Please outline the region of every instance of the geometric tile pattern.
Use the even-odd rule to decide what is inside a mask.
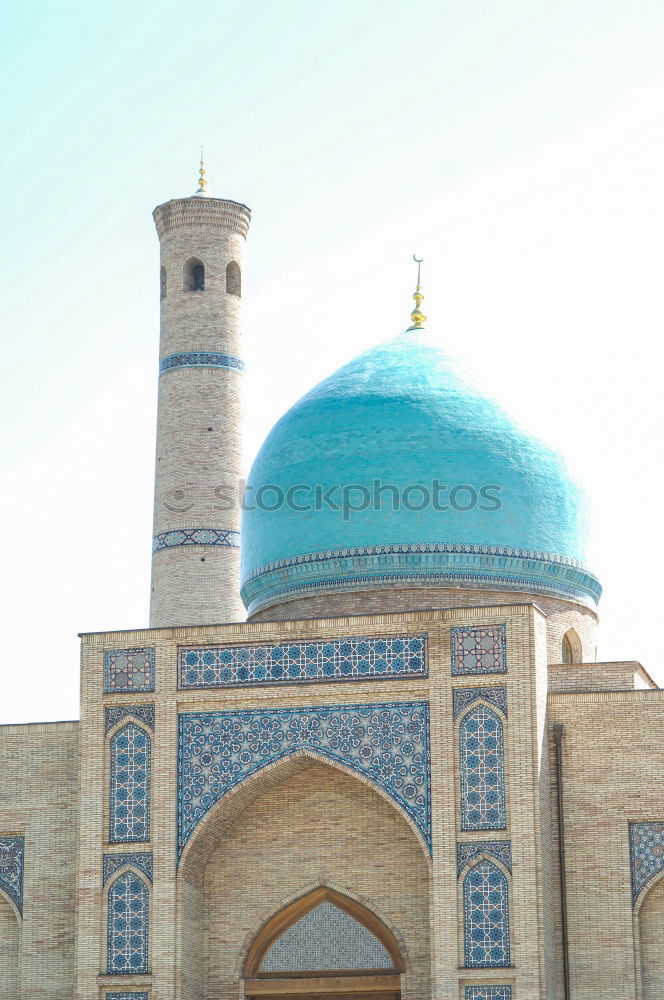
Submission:
[[[105,1000],[148,1000],[148,995],[146,991],[136,992],[126,992],[113,992],[105,994]]]
[[[148,971],[148,940],[149,922],[148,917],[149,891],[146,885],[138,875],[130,871],[121,876],[111,885],[108,895],[108,953],[107,970],[109,974],[126,973],[143,973]]]
[[[111,843],[148,841],[150,837],[150,796],[151,740],[145,730],[131,722],[112,737],[110,747],[111,763],[110,814],[110,839]]]
[[[502,986],[476,986],[465,986],[465,1000],[511,1000],[512,996],[511,986],[506,985]]]
[[[457,873],[460,874],[463,868],[480,856],[488,854],[500,862],[511,872],[511,842],[507,840],[483,842],[476,841],[461,843],[457,843]]]
[[[159,367],[159,375],[176,368],[201,367],[223,368],[242,372],[245,367],[244,362],[237,357],[215,352],[191,352],[179,354],[169,355],[160,360]]]
[[[22,915],[24,870],[24,836],[0,837],[0,886],[13,901]]]
[[[105,854],[103,858],[103,885],[106,885],[115,873],[125,866],[129,865],[146,875],[151,883],[153,879],[153,857],[152,853],[122,853],[120,854]]]
[[[629,837],[631,868],[632,894],[633,904],[637,901],[639,895],[644,886],[654,874],[664,869],[664,822],[631,822],[629,826]]]
[[[132,717],[142,722],[154,731],[154,705],[130,705],[128,706],[107,706],[105,710],[105,731],[106,733],[118,723],[126,717]]]
[[[388,952],[378,938],[351,916],[332,904],[326,901],[307,913],[287,929],[269,948],[261,965],[260,972],[288,972],[299,971],[392,969],[393,962]]]
[[[456,719],[463,710],[475,701],[481,699],[493,704],[502,711],[505,716],[507,716],[507,688],[503,686],[498,687],[480,687],[465,689],[455,689],[453,692],[453,717]]]
[[[146,692],[154,691],[154,685],[155,675],[154,671],[155,655],[154,647],[117,650],[105,650],[104,655],[104,693],[141,691]]]
[[[430,846],[430,765],[427,702],[398,702],[256,710],[193,712],[179,715],[178,768],[178,845],[181,852],[198,823],[213,805],[252,773],[301,749],[308,749],[348,767],[374,782],[402,807]]]
[[[164,532],[153,537],[152,551],[154,552],[173,547],[195,545],[215,545],[229,547],[239,547],[240,532],[232,529],[196,528],[182,528]]]
[[[179,650],[179,683],[181,688],[218,687],[232,687],[253,684],[274,684],[377,679],[384,677],[426,676],[426,635],[409,637],[355,637],[274,644],[209,647],[186,647]]]
[[[463,882],[464,922],[464,954],[466,967],[481,967],[508,966],[510,962],[508,895],[508,882],[502,872],[488,861],[482,861],[469,871]]]
[[[505,625],[501,625],[457,627],[451,629],[452,675],[483,674],[507,671],[506,654]]]
[[[505,829],[506,824],[503,737],[502,724],[497,715],[483,705],[479,705],[462,719],[459,730],[461,789],[461,826],[463,830]]]

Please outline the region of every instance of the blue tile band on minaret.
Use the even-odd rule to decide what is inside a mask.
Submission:
[[[187,545],[212,545],[236,547],[240,546],[240,532],[230,529],[193,528],[173,530],[156,535],[153,539],[152,553],[168,548]]]
[[[429,711],[427,702],[386,703],[258,710],[183,713],[179,717],[178,760],[178,849],[181,853],[198,824],[215,804],[248,777],[272,763],[305,749],[348,767],[386,792],[412,820],[431,850]]]
[[[200,367],[222,368],[241,372],[245,370],[244,362],[238,357],[217,352],[187,352],[189,353],[172,354],[161,359],[159,365],[159,372],[160,376],[168,371],[179,368]]]

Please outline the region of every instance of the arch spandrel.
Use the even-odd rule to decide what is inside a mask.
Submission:
[[[291,708],[271,710],[185,713],[179,716],[178,759],[178,843],[180,856],[197,827],[212,807],[253,775],[296,753],[305,752],[356,774],[388,797],[410,821],[430,850],[431,836],[428,702],[397,702],[376,704]]]

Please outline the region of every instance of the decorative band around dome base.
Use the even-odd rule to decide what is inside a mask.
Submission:
[[[412,545],[401,544],[340,549],[303,555],[270,563],[256,569],[245,581],[240,592],[249,616],[267,607],[296,596],[338,590],[346,591],[376,589],[388,586],[413,587],[437,586],[446,587],[518,591],[553,596],[581,603],[592,608],[598,603],[602,590],[598,580],[582,563],[572,559],[551,554],[495,546],[430,544]]]

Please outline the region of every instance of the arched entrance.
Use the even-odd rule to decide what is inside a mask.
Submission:
[[[430,923],[429,900],[430,861],[415,829],[389,800],[353,773],[304,753],[273,764],[239,786],[235,792],[215,805],[200,824],[182,856],[178,874],[181,925],[179,994],[183,1000],[231,1000],[243,994],[263,999],[271,997],[324,997],[328,1000],[349,996],[393,1000],[402,993],[419,998],[430,994]],[[339,959],[334,952],[315,968],[277,969],[278,952],[272,954],[263,968],[257,945],[266,947],[323,903],[336,908],[336,915],[326,908],[296,930],[321,934],[335,915],[335,936],[346,935],[357,925],[360,954],[383,956],[370,958]]]
[[[249,951],[245,965],[245,997],[258,999],[319,996],[327,1000],[344,1000],[348,997],[361,997],[365,1000],[401,1000],[401,975],[404,965],[398,943],[383,922],[368,909],[350,898],[328,887],[321,887],[308,893],[279,912],[261,929]]]

